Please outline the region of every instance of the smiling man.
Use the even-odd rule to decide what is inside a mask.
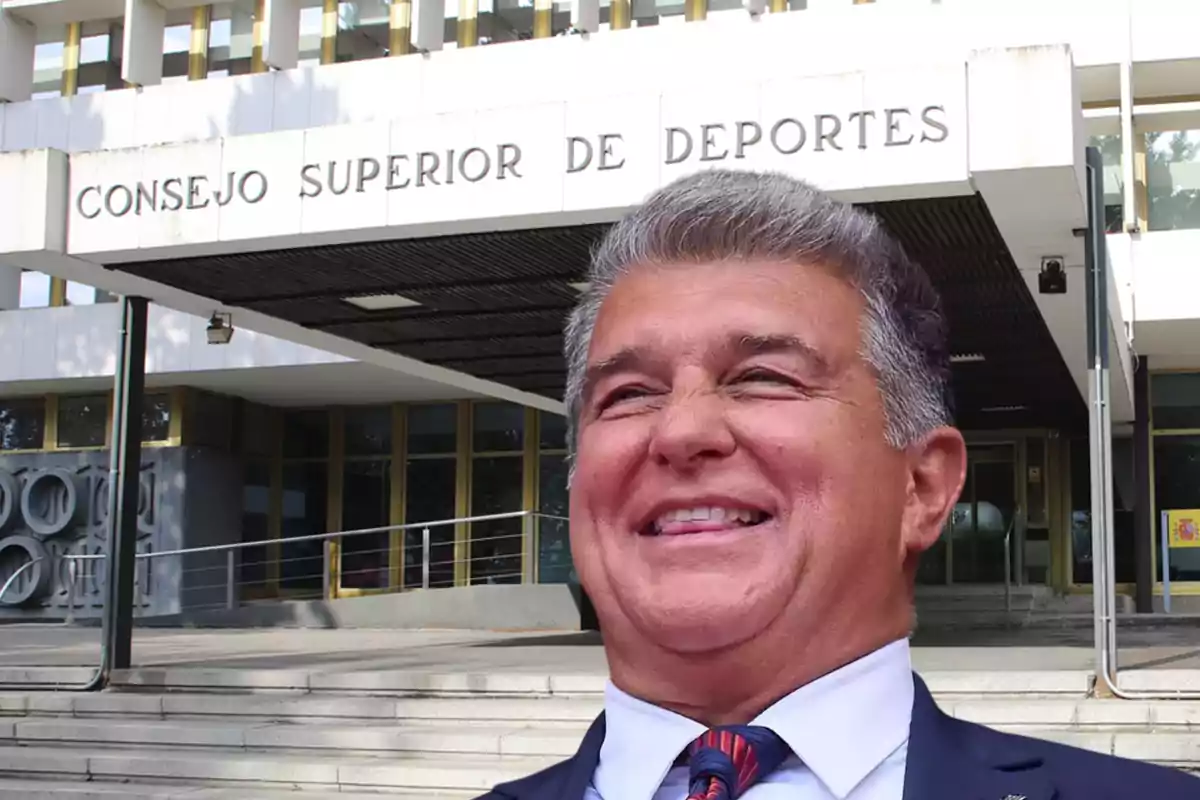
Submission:
[[[611,230],[592,260],[589,289],[567,327],[568,405],[574,454],[570,515],[574,562],[600,619],[611,675],[604,710],[572,759],[528,779],[497,787],[489,797],[525,800],[1049,800],[1150,797],[1166,800],[1200,797],[1200,783],[1184,774],[994,732],[943,716],[912,670],[907,640],[913,620],[913,583],[918,557],[937,540],[963,484],[967,453],[961,434],[950,425],[945,325],[930,281],[873,217],[782,175],[709,171],[669,184]]]

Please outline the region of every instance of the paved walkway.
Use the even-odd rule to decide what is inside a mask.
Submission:
[[[599,635],[585,633],[533,634],[439,631],[254,629],[249,630],[142,629],[135,631],[134,664],[141,667],[164,666],[239,669],[300,669],[316,672],[391,670],[442,672],[509,672],[571,674],[603,674],[606,667]],[[964,631],[920,635],[914,642],[914,660],[917,670],[1090,670],[1094,662],[1089,631],[1014,631]],[[0,625],[0,667],[90,667],[98,662],[100,630],[41,625]],[[1200,630],[1188,627],[1125,630],[1119,634],[1121,668],[1200,668]]]

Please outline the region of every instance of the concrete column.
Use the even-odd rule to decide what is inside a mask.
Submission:
[[[153,0],[126,0],[124,24],[122,68],[121,77],[127,83],[139,86],[160,85],[163,75],[163,42],[166,18],[166,11]]]
[[[445,4],[440,0],[411,0],[411,13],[412,47],[419,52],[435,52],[443,49],[445,36]]]
[[[459,0],[459,8],[457,22],[457,44],[458,48],[475,47],[478,43],[478,0]]]
[[[20,294],[22,270],[18,267],[0,264],[0,311],[16,309],[20,307]]]
[[[589,33],[596,33],[599,29],[599,0],[574,0],[571,7],[571,26],[576,32]]]
[[[300,10],[300,0],[267,0],[265,7],[263,59],[267,67],[281,70],[295,68],[299,62]]]
[[[333,64],[337,62],[338,27],[338,14],[339,4],[338,0],[323,0],[322,31],[320,61],[321,65]]]
[[[192,13],[191,32],[189,51],[188,77],[189,81],[203,80],[207,78],[208,70],[209,50],[212,7],[207,5],[193,7]]]
[[[36,28],[32,23],[14,16],[11,12],[0,9],[0,102],[19,102],[31,99],[34,75],[34,56],[36,44]]]
[[[535,0],[533,24],[533,38],[537,39],[542,38],[550,38],[553,34],[552,18],[553,8],[553,0]]]

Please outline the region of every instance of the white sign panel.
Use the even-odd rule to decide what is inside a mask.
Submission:
[[[659,185],[696,170],[716,167],[781,170],[834,192],[921,195],[921,185],[957,185],[968,191],[965,68],[951,68],[777,80],[707,87],[691,92],[650,93],[445,114],[356,125],[334,126],[124,151],[85,153],[72,157],[69,252],[80,254],[282,238],[287,246],[371,235],[404,236],[444,233],[492,218],[553,225],[555,215],[611,220],[613,211],[635,205]]]

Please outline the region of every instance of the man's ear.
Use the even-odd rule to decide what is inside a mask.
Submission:
[[[940,427],[930,432],[907,448],[909,475],[908,493],[904,518],[903,545],[908,554],[917,554],[930,548],[939,538],[946,520],[958,499],[965,480],[967,461],[966,445],[961,433],[954,428]]]

